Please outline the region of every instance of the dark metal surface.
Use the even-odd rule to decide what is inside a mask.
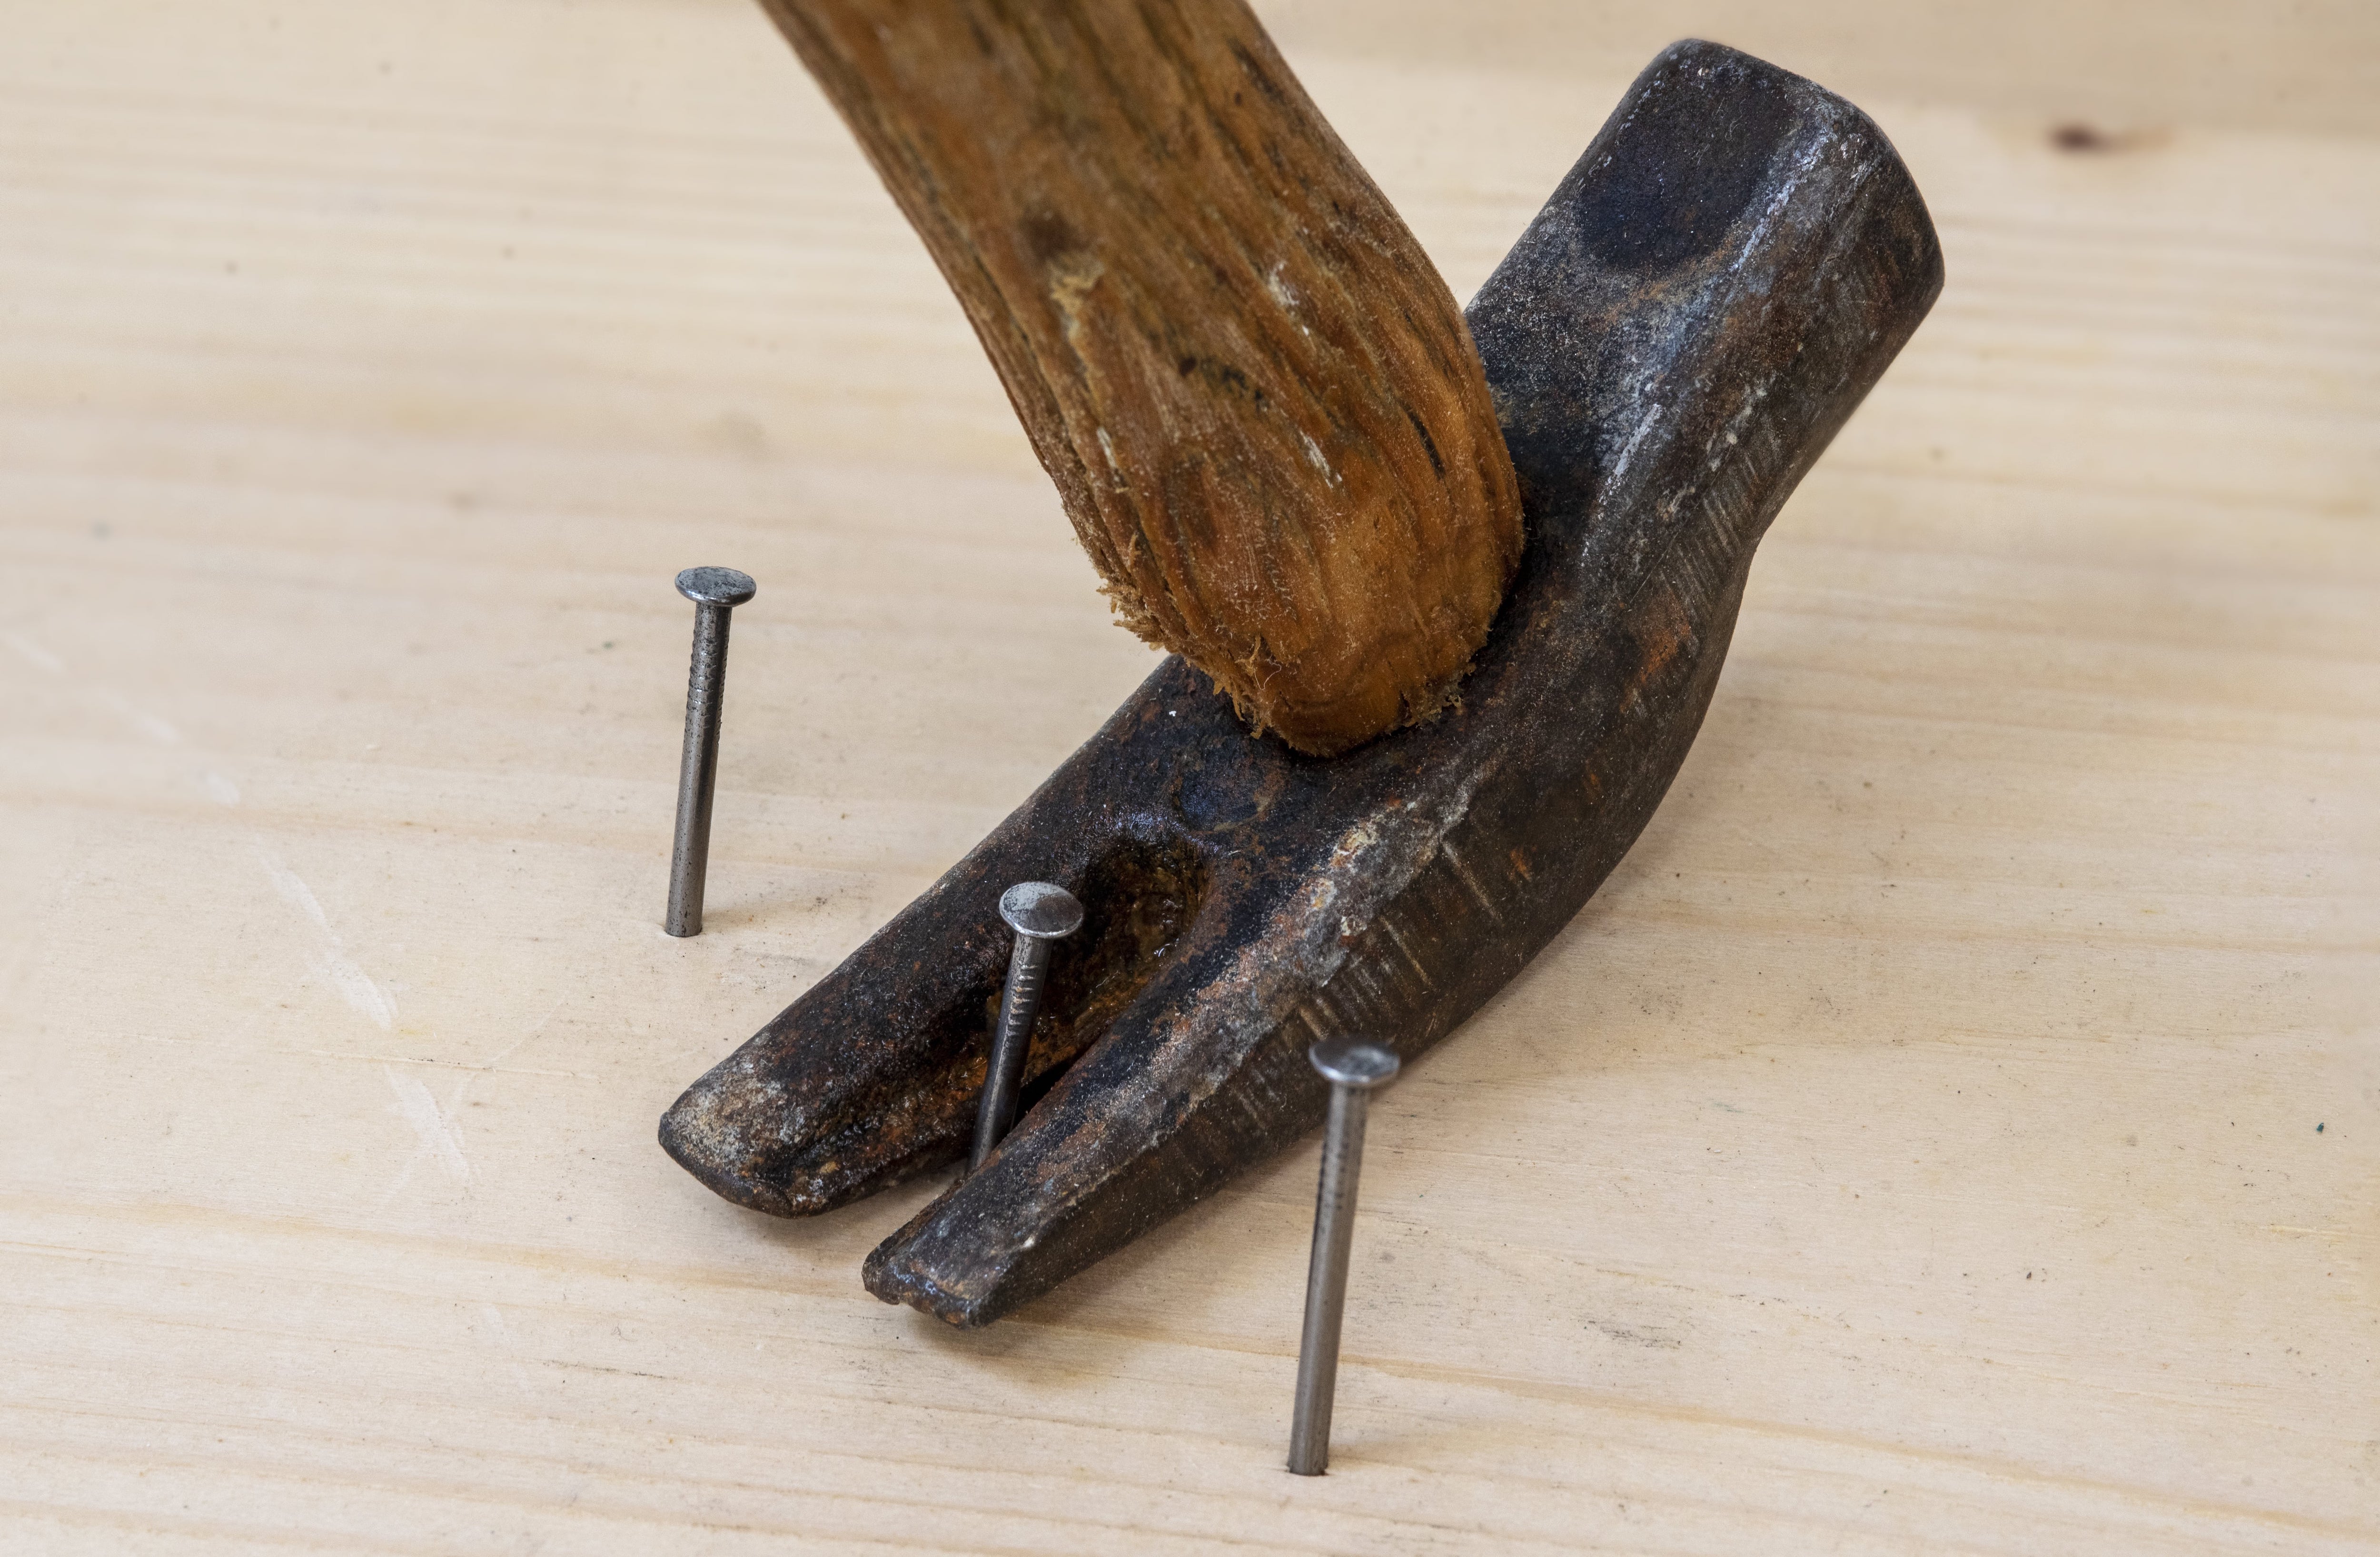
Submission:
[[[1320,1123],[1329,1089],[1305,1059],[1316,1040],[1360,1032],[1411,1060],[1475,1011],[1574,915],[1639,833],[1686,754],[1715,685],[1755,543],[1791,491],[1922,320],[1941,286],[1940,250],[1921,198],[1890,145],[1864,115],[1813,84],[1729,49],[1691,42],[1667,50],[1642,77],[1467,312],[1527,499],[1528,552],[1458,706],[1434,722],[1325,760],[1246,734],[1226,702],[1171,659],[1034,796],[921,898],[683,1096],[662,1121],[664,1148],[726,1198],[783,1215],[820,1212],[960,1157],[986,1064],[986,1009],[1009,949],[990,906],[1001,884],[1034,874],[1065,884],[1086,906],[1085,939],[1054,971],[1032,1035],[1023,1118],[988,1161],[882,1243],[864,1267],[869,1290],[967,1327],[996,1320],[1206,1196]]]
[[[1308,1060],[1331,1088],[1318,1187],[1318,1197],[1287,1467],[1295,1475],[1320,1476],[1327,1467],[1358,1185],[1370,1092],[1392,1081],[1402,1064],[1392,1051],[1362,1040],[1323,1040],[1309,1049]]]
[[[700,933],[713,804],[731,610],[755,597],[756,585],[748,576],[731,568],[705,566],[683,570],[675,580],[678,592],[697,604],[670,885],[663,929],[672,936],[686,937]]]
[[[1079,902],[1059,886],[1038,882],[1019,883],[1002,894],[999,913],[1015,937],[1000,1005],[993,1022],[994,1038],[978,1113],[969,1171],[978,1169],[1014,1124],[1033,1026],[1054,943],[1078,931],[1084,917]]]

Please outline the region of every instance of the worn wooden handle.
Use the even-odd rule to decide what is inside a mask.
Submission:
[[[851,127],[963,303],[1124,624],[1208,674],[1254,723],[1311,753],[1334,753],[1439,710],[1483,641],[1521,553],[1520,497],[1477,356],[1454,300],[1415,240],[1306,96],[1241,0],[762,0]]]

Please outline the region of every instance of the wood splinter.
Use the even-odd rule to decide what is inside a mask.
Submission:
[[[1182,0],[1131,6],[1076,0],[764,0],[765,6],[837,106],[964,305],[1123,624],[1205,673],[1251,723],[1310,754],[1332,755],[1441,710],[1484,642],[1523,551],[1520,493],[1471,336],[1449,290],[1402,222],[1306,96],[1243,0]]]

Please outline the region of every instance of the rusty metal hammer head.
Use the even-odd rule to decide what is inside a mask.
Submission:
[[[1026,1070],[1027,1112],[994,1155],[882,1243],[864,1269],[869,1289],[967,1327],[1002,1316],[1296,1140],[1320,1120],[1328,1091],[1304,1058],[1315,1039],[1357,1033],[1413,1059],[1476,1010],[1573,916],[1640,833],[1683,759],[1713,690],[1756,541],[1797,482],[1920,322],[1942,285],[1940,249],[1921,198],[1891,146],[1864,114],[1811,83],[1725,47],[1689,41],[1666,51],[1643,75],[1467,312],[1525,501],[1526,552],[1459,704],[1433,722],[1325,760],[1246,733],[1226,700],[1171,659],[1029,800],[914,905],[686,1093],[662,1121],[663,1146],[731,1201],[789,1216],[827,1210],[963,1154],[986,1064],[986,1010],[1009,949],[994,905],[1010,881],[1047,878],[1081,898],[1087,918],[1045,993]]]

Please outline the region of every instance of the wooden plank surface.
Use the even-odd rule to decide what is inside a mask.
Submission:
[[[1877,115],[1934,205],[1951,277],[1937,313],[1775,527],[1703,739],[1645,839],[1573,927],[1376,1112],[1330,1476],[1281,1471],[1316,1158],[1300,1150],[990,1332],[959,1336],[859,1289],[858,1260],[932,1186],[794,1225],[725,1206],[659,1153],[652,1124],[682,1086],[821,974],[1011,808],[1151,665],[1115,627],[960,313],[832,117],[752,8],[728,0],[423,0],[405,7],[15,3],[0,77],[0,1550],[35,1551],[2352,1551],[2380,1550],[2380,122],[2367,6],[1992,7],[1278,4],[1265,12],[1317,98],[1467,296],[1658,44],[1699,30],[1818,75]],[[747,568],[762,592],[738,617],[708,934],[659,933],[688,618],[668,578],[697,561]]]

